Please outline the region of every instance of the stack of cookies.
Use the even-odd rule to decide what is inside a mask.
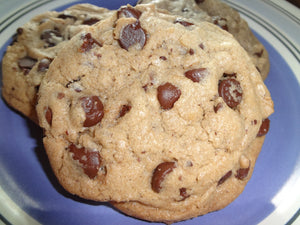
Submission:
[[[61,185],[69,192],[80,197],[97,201],[107,201],[126,214],[146,220],[170,223],[191,218],[223,208],[235,199],[243,190],[250,178],[269,127],[269,117],[273,112],[273,102],[262,78],[267,76],[269,66],[267,53],[238,14],[227,6],[219,17],[215,14],[222,3],[215,0],[197,1],[188,0],[172,1],[141,2],[135,7],[127,5],[113,11],[86,4],[74,6],[62,12],[48,12],[36,17],[19,29],[16,41],[9,47],[3,60],[3,97],[11,106],[38,123],[45,130],[44,145],[52,168]],[[248,36],[247,40],[242,39],[243,35]]]

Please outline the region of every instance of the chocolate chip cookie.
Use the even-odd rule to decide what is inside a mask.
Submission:
[[[99,201],[110,201],[123,212],[136,217],[151,221],[173,222],[201,215],[224,207],[234,200],[242,191],[250,177],[269,125],[268,117],[273,111],[273,103],[269,92],[263,82],[259,73],[246,52],[230,34],[211,23],[183,18],[158,11],[154,5],[140,5],[133,7],[128,5],[121,8],[110,16],[91,27],[87,27],[69,41],[52,62],[40,86],[37,110],[40,126],[45,129],[44,145],[54,172],[62,186],[71,193],[87,199]]]
[[[247,23],[240,15],[238,12],[225,3],[218,0],[178,0],[174,1],[170,0],[140,0],[138,4],[142,4],[151,3],[155,4],[160,8],[165,9],[176,15],[180,15],[187,18],[191,18],[197,20],[202,20],[210,22],[231,33],[247,52],[249,56],[255,65],[258,71],[260,72],[263,79],[267,79],[266,78],[269,72],[269,66],[270,68],[268,53],[264,46],[262,45],[252,32]]]
[[[71,7],[61,12],[52,11],[36,16],[23,26],[17,29],[17,36],[11,46],[8,46],[6,53],[3,59],[2,68],[3,80],[2,95],[8,104],[28,117],[35,121],[37,121],[35,109],[37,92],[39,88],[40,83],[44,76],[49,66],[59,50],[64,44],[67,41],[84,27],[92,25],[106,17],[110,14],[110,10],[88,4],[79,4]]]

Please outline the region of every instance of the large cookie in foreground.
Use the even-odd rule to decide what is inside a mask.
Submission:
[[[91,25],[99,21],[108,16],[112,12],[107,9],[87,4],[79,4],[71,7],[62,12],[50,11],[36,16],[17,30],[17,35],[12,46],[8,46],[7,50],[3,59],[2,66],[3,81],[2,94],[8,104],[34,121],[37,121],[35,109],[37,92],[39,88],[40,83],[44,76],[51,62],[55,57],[58,51],[63,47],[64,43],[77,33],[84,27]]]
[[[139,5],[135,8],[124,7],[110,17],[89,28],[72,38],[59,53],[52,63],[40,87],[37,109],[40,125],[45,131],[44,145],[54,172],[62,186],[71,193],[89,199],[100,201],[113,201],[115,206],[126,213],[146,220],[170,222],[189,218],[219,209],[235,199],[240,193],[250,177],[264,137],[256,138],[267,133],[268,117],[273,111],[273,101],[258,72],[245,51],[229,33],[210,23],[189,21],[175,16],[158,12],[153,5]],[[182,209],[187,208],[189,212],[183,213]],[[139,207],[144,210],[135,210]]]
[[[240,15],[238,12],[225,3],[218,0],[148,0],[140,0],[138,4],[142,4],[151,3],[156,4],[159,8],[168,10],[171,13],[196,20],[202,20],[210,22],[215,24],[232,34],[241,45],[247,52],[249,56],[261,74],[262,78],[265,80],[269,72],[270,63],[269,62],[268,52],[265,48],[259,41],[252,32],[247,23]]]

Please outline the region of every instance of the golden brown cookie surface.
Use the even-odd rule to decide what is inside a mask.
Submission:
[[[37,121],[35,109],[37,93],[42,79],[47,71],[50,64],[58,52],[70,38],[80,31],[84,27],[89,26],[108,16],[111,12],[107,9],[87,4],[77,4],[61,12],[51,11],[36,16],[17,30],[17,38],[12,45],[8,47],[2,63],[3,84],[2,93],[4,98],[9,105],[34,121]]]
[[[258,72],[245,51],[231,35],[208,22],[197,22],[158,12],[154,6],[139,5],[135,8],[128,6],[121,9],[110,17],[91,27],[84,30],[69,41],[52,62],[40,88],[37,111],[41,127],[45,129],[44,143],[52,167],[61,184],[70,192],[88,199],[117,202],[116,206],[129,214],[149,220],[162,221],[177,221],[219,209],[232,202],[243,189],[251,175],[262,141],[255,143],[262,123],[273,111],[273,101]],[[144,214],[133,214],[134,206],[140,204],[146,207]],[[219,202],[219,191],[232,191]],[[189,205],[192,213],[187,215],[178,212]],[[162,212],[169,212],[168,217],[161,217]],[[208,205],[200,208],[199,204]]]
[[[151,3],[156,4],[159,8],[164,9],[169,11],[173,14],[178,15],[200,21],[207,21],[212,23],[227,31],[232,34],[241,45],[247,52],[249,56],[261,74],[262,78],[265,80],[268,75],[270,66],[268,54],[267,50],[265,48],[259,41],[252,32],[247,23],[240,15],[238,12],[225,3],[218,0],[206,0],[202,1],[192,0],[178,0],[174,1],[170,0],[140,0],[139,3],[142,4]]]

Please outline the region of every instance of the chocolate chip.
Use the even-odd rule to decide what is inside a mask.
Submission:
[[[148,88],[149,84],[147,84],[143,86],[142,87],[146,93],[148,90]]]
[[[186,162],[186,166],[189,167],[193,167],[193,162],[189,160]]]
[[[32,58],[28,56],[25,56],[25,57],[18,60],[18,64],[19,68],[23,70],[24,75],[27,75],[33,67],[36,64],[37,60]]]
[[[80,99],[82,104],[81,104],[84,110],[86,117],[86,118],[83,125],[85,127],[90,127],[95,125],[101,121],[104,115],[104,108],[102,103],[98,96],[92,96],[90,97],[83,97]]]
[[[180,98],[181,94],[181,93],[180,89],[168,82],[164,84],[159,86],[157,89],[157,97],[162,109],[168,110],[172,108],[173,108],[175,102]]]
[[[151,182],[152,190],[157,193],[159,193],[162,187],[161,188],[161,184],[164,180],[167,174],[168,174],[173,171],[174,168],[176,168],[176,166],[175,162],[164,162],[160,164],[155,168],[155,169],[153,173]]]
[[[174,22],[175,24],[178,23],[186,27],[193,25],[195,25],[193,23],[179,19],[176,19]]]
[[[52,124],[52,111],[50,107],[47,107],[45,110],[45,118],[49,125],[51,126]]]
[[[264,51],[263,49],[259,52],[254,53],[254,55],[258,56],[256,57],[261,57]]]
[[[40,37],[40,39],[45,41],[48,45],[47,47],[51,47],[56,46],[59,42],[63,41],[63,38],[60,32],[56,29],[52,30],[51,29],[47,29],[43,31]]]
[[[89,150],[83,147],[81,148],[76,147],[74,144],[70,144],[68,148],[70,152],[74,153],[73,154],[72,158],[75,160],[78,160],[81,165],[83,169],[85,174],[89,176],[88,177],[92,179],[96,177],[101,164],[101,158],[99,152],[95,151]]]
[[[118,11],[117,14],[118,18],[124,17],[129,18],[134,18],[139,19],[142,13],[138,10],[132,7],[128,6],[123,6],[125,7],[121,7]]]
[[[199,46],[203,51],[204,49],[205,48],[203,43],[200,43]]]
[[[78,78],[68,82],[66,85],[67,88],[69,88],[73,86],[75,85],[73,84],[80,81],[83,76],[84,78],[84,75],[81,76],[78,77]],[[75,91],[77,91],[76,89]]]
[[[85,25],[92,25],[100,21],[98,18],[90,18],[85,20],[84,20],[82,24]]]
[[[263,120],[258,133],[257,136],[258,137],[260,137],[266,135],[268,133],[270,125],[270,120],[267,118]]]
[[[187,192],[187,189],[185,188],[181,188],[179,189],[180,193],[181,198],[182,197],[181,201],[182,201],[189,197],[190,196]]]
[[[17,28],[17,30],[16,30],[18,35],[22,35],[24,30],[22,29],[24,28]]]
[[[92,39],[91,33],[88,33],[84,35],[82,39],[83,39],[83,42],[79,49],[80,52],[86,52],[90,50],[95,46],[93,45],[97,45],[101,47],[102,47],[102,44],[101,44],[93,38]]]
[[[35,91],[38,92],[40,87],[40,85],[36,85],[38,86],[35,86]]]
[[[138,20],[135,23],[127,25],[123,28],[120,34],[119,41],[120,46],[125,49],[128,50],[131,46],[136,45],[138,45],[139,49],[141,49],[145,46],[146,42],[147,39],[145,30],[142,28]]]
[[[227,73],[223,73],[223,77],[226,78],[237,78],[237,74],[235,73],[230,73],[232,74]]]
[[[232,173],[231,169],[230,171],[227,172],[218,182],[217,186],[221,185],[222,184],[230,177],[231,177]]]
[[[217,16],[213,17],[213,23],[218,26],[224,30],[228,31],[227,20],[226,18],[218,17],[220,16]]]
[[[250,167],[250,164],[249,167],[245,168],[241,168],[237,170],[235,177],[240,180],[241,180],[245,179],[248,175]]]
[[[44,72],[48,70],[50,63],[51,65],[52,60],[51,60],[47,58],[42,58],[44,59],[41,59],[38,65],[38,72]]]
[[[222,107],[223,109],[223,104],[222,103],[218,103],[215,107],[214,105],[214,112],[217,113]]]
[[[132,106],[130,105],[122,105],[121,110],[119,112],[119,118],[122,117],[131,110]]]
[[[11,38],[11,42],[9,44],[11,47],[16,41],[17,43],[18,35],[16,32],[14,35],[13,33],[13,36]],[[5,53],[6,53],[6,52],[5,51]]]
[[[22,34],[24,30],[22,29],[24,28],[19,28],[15,31],[17,32],[12,36],[12,40],[10,44],[8,45],[13,45],[16,41],[17,43],[18,36]]]
[[[57,98],[59,99],[63,99],[65,96],[65,94],[60,92],[59,94],[58,92]]]
[[[198,69],[193,69],[185,72],[184,75],[188,78],[194,82],[200,82],[207,74],[207,69],[205,68],[196,68]]]
[[[75,21],[78,19],[76,17],[72,15],[60,14],[58,17],[58,18],[66,20],[64,19],[73,19]]]
[[[202,3],[206,0],[195,0],[195,1],[197,4]]]
[[[160,56],[159,58],[164,61],[166,61],[168,59],[164,56]]]
[[[257,124],[257,120],[253,120],[252,122],[251,120],[251,125],[256,125]]]
[[[195,53],[193,49],[190,49],[189,52],[190,55],[194,55],[194,53]]]
[[[235,80],[236,79],[228,78],[230,79],[225,79],[220,82],[219,84],[218,93],[219,91],[219,96],[223,98],[224,102],[231,108],[234,108],[239,105],[242,100],[242,96],[243,94],[239,81]]]
[[[260,73],[261,73],[260,69],[256,66],[257,71]]]

